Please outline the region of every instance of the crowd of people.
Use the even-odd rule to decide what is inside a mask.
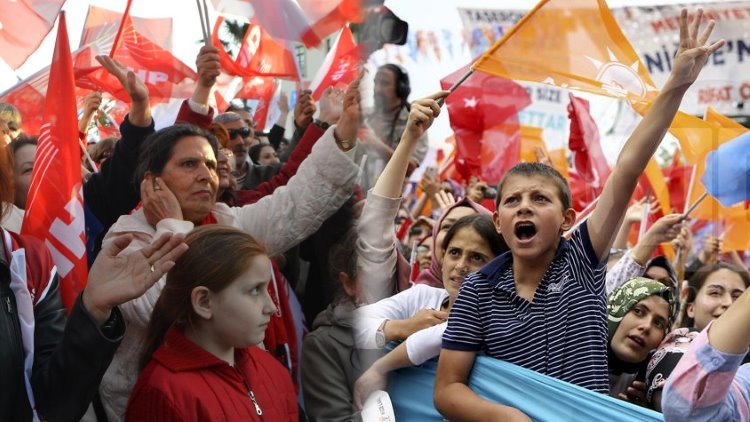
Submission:
[[[363,112],[360,84],[366,73],[343,89],[328,86],[317,103],[309,91],[300,92],[291,111],[285,94],[278,100],[282,115],[268,132],[256,131],[251,110],[235,105],[219,114],[208,103],[221,68],[218,49],[204,45],[196,59],[198,79],[192,97],[184,101],[174,124],[155,131],[147,86],[109,56],[97,60],[120,83],[130,99],[129,112],[119,127],[120,139],[108,138],[90,146],[82,171],[89,265],[87,285],[69,311],[62,306],[59,275],[44,242],[21,233],[38,142],[35,135],[21,132],[23,118],[12,104],[0,104],[0,198],[2,205],[0,336],[0,420],[121,421],[285,420],[336,421],[358,420],[372,393],[388,389],[388,377],[399,369],[438,359],[433,396],[414,399],[429,402],[448,420],[530,420],[524,410],[488,401],[468,386],[477,355],[499,359],[614,398],[663,413],[665,420],[745,420],[750,410],[749,348],[750,344],[750,273],[739,254],[721,254],[721,238],[709,236],[698,248],[683,214],[669,214],[654,222],[633,245],[626,234],[644,218],[643,201],[631,201],[639,177],[664,136],[686,92],[721,41],[709,41],[714,22],[700,31],[701,10],[691,20],[684,10],[680,20],[680,43],[668,81],[628,140],[592,212],[582,221],[576,214],[567,180],[546,162],[524,162],[511,167],[495,188],[477,177],[457,182],[428,167],[421,178],[419,196],[407,188],[408,177],[425,159],[428,132],[449,90],[410,102],[409,76],[399,65],[385,64],[374,75],[374,111]],[[78,127],[82,140],[103,99],[99,92],[86,96]],[[661,253],[666,242],[681,252],[673,260]]]

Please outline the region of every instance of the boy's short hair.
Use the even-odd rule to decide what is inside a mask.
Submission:
[[[542,176],[552,181],[556,186],[560,194],[560,198],[564,211],[571,207],[571,192],[568,184],[565,178],[556,170],[551,166],[537,162],[523,162],[514,166],[504,175],[497,188],[498,193],[495,202],[496,209],[498,209],[502,195],[504,183],[511,176],[524,176],[528,177],[537,175]]]

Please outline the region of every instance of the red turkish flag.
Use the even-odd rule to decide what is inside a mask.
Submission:
[[[63,303],[69,311],[77,296],[86,285],[87,273],[86,245],[81,170],[81,158],[78,135],[73,68],[64,13],[61,13],[44,111],[45,123],[42,127],[22,229],[22,233],[40,238],[45,242],[56,264],[59,277]]]
[[[65,0],[0,0],[0,57],[14,70],[21,66],[38,47],[54,25],[55,19]]]
[[[213,45],[218,46],[222,68],[228,75],[247,77],[262,76],[266,77],[270,76],[295,80],[299,80],[299,74],[293,54],[285,43],[276,40],[270,36],[267,30],[254,19],[250,24],[245,34],[243,42],[237,57],[233,59],[225,50],[218,36],[219,30],[224,18],[219,18],[214,26],[212,37]]]
[[[340,85],[347,85],[358,77],[362,60],[359,50],[356,45],[351,31],[348,27],[344,27],[336,41],[336,42],[327,55],[320,69],[310,85],[310,89],[313,91],[312,95],[315,100],[319,100],[324,90],[328,87],[336,87]]]
[[[489,183],[497,183],[508,169],[520,161],[520,127],[517,117],[518,112],[531,103],[528,93],[523,87],[513,81],[483,73],[475,72],[446,99],[450,122],[455,134],[456,144],[455,167],[466,181],[472,176],[479,176]],[[447,89],[465,74],[469,65],[440,80],[442,88]]]
[[[91,54],[84,57],[76,57],[77,82],[78,86],[107,92],[124,101],[129,101],[127,94],[117,80],[102,68],[94,58],[98,54],[109,54],[121,23],[124,24],[120,43],[113,57],[124,66],[132,70],[148,87],[150,99],[154,102],[160,102],[174,98],[188,98],[192,93],[192,85],[197,78],[196,72],[171,54],[172,18],[136,18],[129,16],[123,21],[121,13],[90,5],[80,45],[91,46]]]
[[[579,176],[588,184],[600,193],[611,171],[601,148],[599,131],[594,120],[590,114],[588,101],[570,94],[570,102],[568,106],[569,117],[571,121],[569,139],[569,147],[573,154],[573,164]]]

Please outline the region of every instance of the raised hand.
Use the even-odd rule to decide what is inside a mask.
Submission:
[[[312,98],[312,92],[308,90],[304,90],[299,92],[294,109],[294,121],[298,128],[306,128],[311,122],[316,111],[316,107],[313,99]]]
[[[339,119],[343,110],[343,104],[345,91],[341,89],[335,89],[331,87],[327,87],[323,92],[319,101],[319,108],[320,110],[319,119],[331,125],[336,123]]]
[[[278,105],[280,111],[283,116],[288,116],[289,110],[290,112],[289,105],[289,100],[288,96],[285,91],[281,90],[281,91],[279,96]]]
[[[361,76],[348,85],[345,91],[342,106],[342,112],[335,129],[335,134],[338,139],[344,141],[351,141],[356,139],[358,130],[360,126],[361,114],[361,97],[360,88]]]
[[[78,122],[79,132],[86,133],[90,119],[99,108],[101,104],[102,98],[102,93],[94,91],[88,94],[84,99],[84,111],[81,117]]]
[[[440,109],[437,100],[448,95],[450,91],[439,91],[428,97],[412,102],[405,130],[402,139],[408,139],[413,142],[417,141],[432,124],[433,120],[440,114]]]
[[[100,325],[106,322],[113,307],[139,297],[174,266],[176,259],[189,248],[183,241],[185,235],[164,233],[147,246],[124,255],[119,255],[130,244],[133,239],[132,235],[127,234],[114,237],[105,242],[100,253],[89,271],[87,285],[83,293],[83,303],[85,308]]]
[[[212,88],[221,72],[221,68],[218,49],[211,45],[204,45],[200,50],[198,55],[196,58],[196,66],[200,85],[206,88]]]
[[[137,78],[135,74],[110,57],[104,55],[96,56],[97,61],[112,75],[119,81],[131,99],[131,106],[128,118],[133,125],[141,127],[147,127],[152,123],[149,101],[149,91],[145,84]]]
[[[690,20],[687,9],[683,9],[680,16],[680,44],[674,60],[674,64],[666,86],[687,88],[696,80],[709,56],[723,46],[725,42],[723,39],[709,44],[709,38],[715,26],[715,20],[709,21],[703,32],[699,34],[700,25],[703,15],[703,9],[699,7],[696,13]]]
[[[149,97],[149,93],[148,89],[144,83],[138,79],[134,73],[123,66],[120,63],[106,55],[100,55],[95,58],[107,71],[119,81],[131,99],[132,102],[147,102]]]

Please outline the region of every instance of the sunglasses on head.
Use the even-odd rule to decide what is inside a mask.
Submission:
[[[243,138],[249,137],[251,132],[249,128],[244,127],[242,128],[234,129],[230,129],[227,131],[229,136],[229,139],[232,139],[239,135]]]

